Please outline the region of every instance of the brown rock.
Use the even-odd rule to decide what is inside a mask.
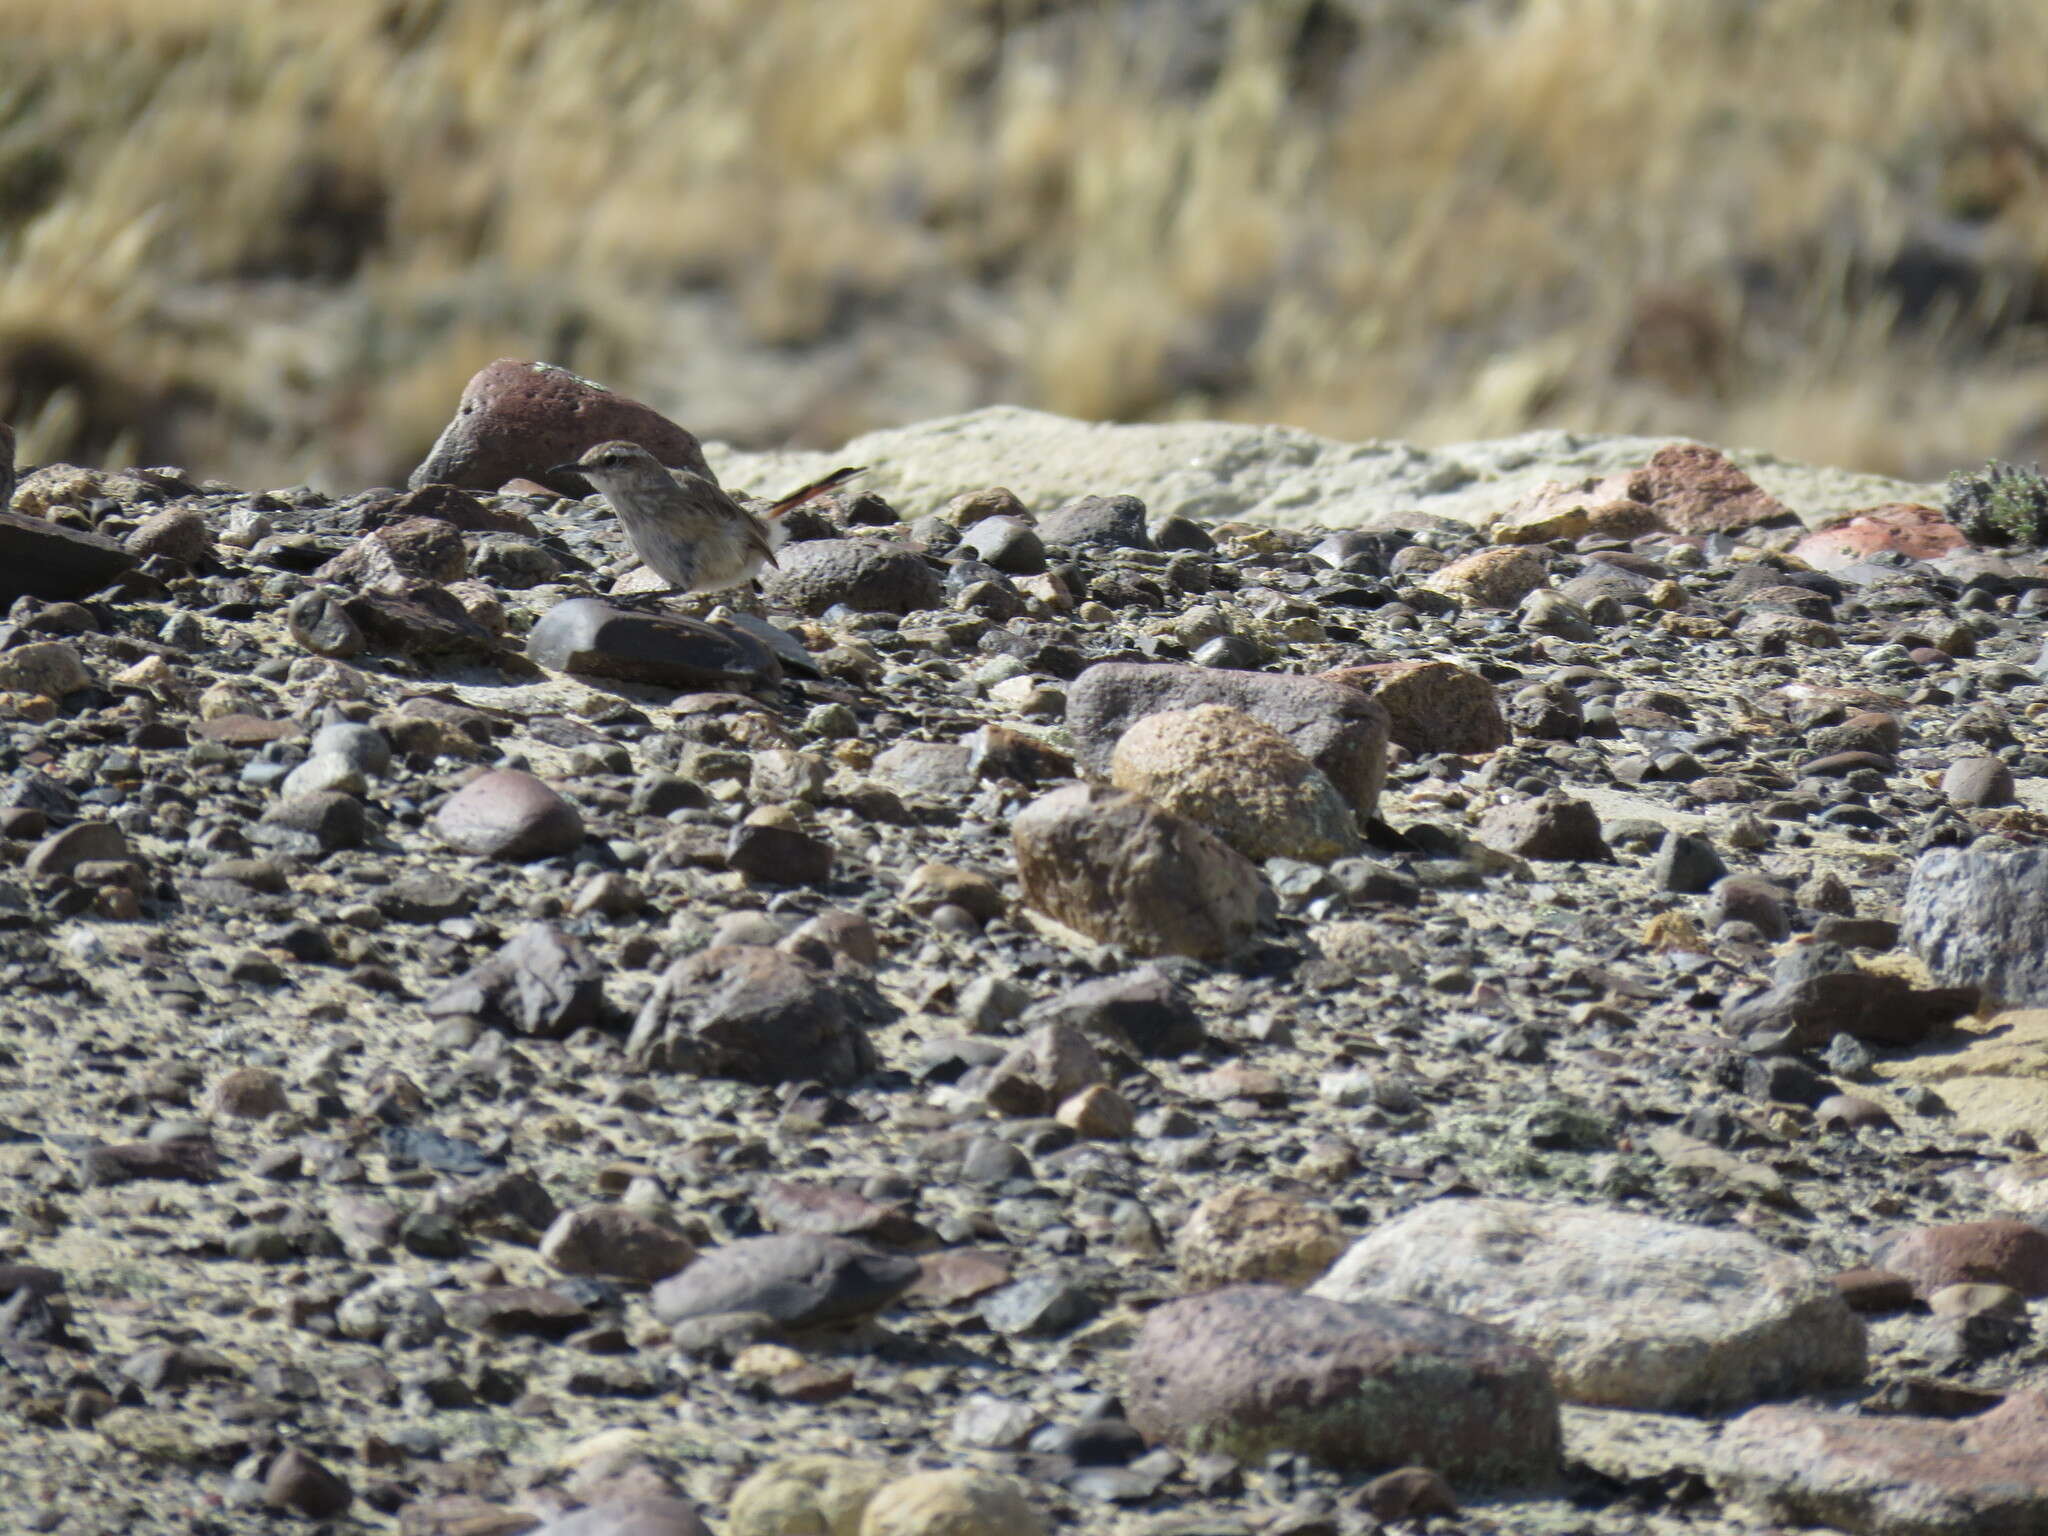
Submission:
[[[181,564],[193,564],[212,556],[213,540],[204,515],[193,508],[173,508],[150,514],[123,540],[125,549],[139,558],[161,557]]]
[[[439,518],[415,517],[376,528],[314,573],[317,580],[353,585],[410,579],[444,584],[461,580],[468,574],[468,555],[458,528]]]
[[[1013,832],[1025,904],[1100,942],[1119,944],[1140,955],[1178,954],[1217,959],[1244,945],[1258,926],[1263,881],[1257,868],[1208,830],[1126,792],[1076,784],[1040,798],[1014,819]]]
[[[1825,571],[1855,564],[1877,554],[1897,552],[1916,560],[1933,560],[1968,548],[1968,537],[1934,508],[1914,503],[1890,503],[1856,512],[1814,531],[1793,545],[1789,553],[1815,569]]]
[[[1014,1273],[999,1255],[972,1250],[956,1250],[927,1256],[922,1260],[920,1276],[905,1294],[906,1299],[938,1306],[950,1306],[979,1297],[1010,1283]]]
[[[430,1017],[465,1016],[524,1035],[558,1039],[599,1020],[603,999],[603,968],[580,940],[547,922],[526,923],[491,957],[432,997],[425,1006]]]
[[[539,532],[532,519],[521,512],[490,506],[453,485],[432,484],[366,507],[359,514],[366,528],[403,522],[409,519],[429,518],[448,523],[464,532],[478,533],[499,532],[531,536]],[[547,489],[529,481],[533,494],[552,496]]]
[[[693,1261],[698,1250],[688,1239],[631,1209],[616,1205],[593,1205],[563,1211],[547,1230],[540,1243],[540,1257],[560,1274],[609,1277],[649,1285],[677,1272]]]
[[[1442,661],[1400,661],[1337,669],[1320,675],[1324,680],[1355,688],[1375,698],[1388,711],[1390,740],[1417,755],[1487,753],[1506,745],[1511,737],[1493,686],[1476,672]]]
[[[1735,533],[1759,524],[1789,518],[1793,514],[1716,449],[1692,443],[1677,443],[1659,450],[1645,466],[1638,498],[1651,506],[1664,526],[1674,532],[1690,534]]]
[[[1941,793],[1953,805],[1965,808],[1995,807],[2012,804],[2016,798],[2016,781],[2009,767],[1995,756],[1961,758],[1946,770],[1941,781]]]
[[[1539,797],[1494,807],[1481,818],[1477,839],[1490,848],[1526,859],[1553,861],[1607,860],[1611,855],[1603,837],[1599,818],[1592,806],[1558,791],[1550,791]]]
[[[1770,1518],[1880,1536],[2022,1536],[2048,1529],[2048,1395],[2036,1390],[2015,1393],[1991,1411],[1957,1421],[1927,1418],[1867,1417],[1788,1406],[1757,1407],[1721,1428],[1708,1467],[1708,1479],[1727,1500],[1766,1512]]]
[[[299,1448],[289,1446],[272,1461],[265,1478],[264,1502],[274,1508],[285,1509],[310,1519],[321,1520],[337,1518],[347,1510],[352,1501],[353,1493],[348,1481]]]
[[[462,853],[512,862],[568,854],[581,845],[584,834],[581,816],[571,804],[532,774],[503,768],[481,774],[447,799],[434,817],[434,829],[441,840]]]
[[[1043,1116],[1068,1099],[1107,1079],[1107,1066],[1083,1032],[1065,1024],[1049,1024],[1035,1029],[993,1069],[985,1093],[986,1101],[1001,1114],[1025,1117]]]
[[[104,822],[80,822],[42,839],[29,854],[23,865],[24,872],[33,880],[51,879],[72,873],[82,863],[126,860],[130,856],[126,837],[118,826]]]
[[[1990,1219],[1917,1228],[1885,1243],[1873,1255],[1873,1264],[1908,1277],[1922,1299],[1947,1286],[1972,1282],[1989,1282],[2009,1286],[2030,1298],[2048,1295],[2048,1231],[2022,1220]]]
[[[902,889],[901,899],[908,910],[927,916],[943,904],[962,907],[980,921],[987,922],[1003,914],[1008,906],[999,887],[986,874],[947,863],[925,862],[912,870]]]
[[[1906,1277],[1887,1270],[1866,1267],[1842,1271],[1829,1277],[1829,1283],[1854,1311],[1865,1314],[1881,1314],[1904,1311],[1915,1301],[1913,1282]]]
[[[851,1083],[872,1069],[875,1057],[862,1025],[893,1018],[893,1011],[869,982],[849,974],[828,974],[776,949],[750,945],[718,945],[671,964],[643,1005],[628,1042],[628,1057],[644,1069],[691,1072],[764,1084],[813,1081],[833,1085]]]
[[[1136,1132],[1135,1112],[1129,1102],[1114,1088],[1106,1084],[1096,1084],[1062,1101],[1055,1110],[1055,1118],[1085,1140],[1118,1141],[1130,1139]]]
[[[853,1189],[794,1180],[774,1180],[757,1188],[752,1201],[764,1224],[778,1233],[812,1233],[865,1239],[888,1248],[921,1249],[936,1243],[931,1231],[915,1220],[901,1204],[874,1202]]]
[[[199,1183],[211,1182],[218,1170],[218,1156],[210,1141],[193,1138],[92,1147],[85,1155],[82,1168],[83,1180],[88,1186],[105,1186],[143,1180],[160,1180]]]
[[[651,408],[552,365],[507,358],[492,362],[467,381],[455,414],[407,484],[415,490],[438,484],[488,491],[516,478],[531,480],[563,495],[584,496],[590,491],[579,477],[551,475],[552,466],[576,460],[590,446],[616,438],[634,442],[670,468],[692,471],[716,482],[695,436]]]
[[[1426,1520],[1431,1517],[1453,1517],[1459,1513],[1459,1506],[1450,1485],[1435,1470],[1424,1467],[1405,1467],[1382,1475],[1367,1482],[1360,1491],[1360,1502],[1380,1521]]]
[[[591,1317],[585,1307],[555,1290],[528,1286],[495,1286],[457,1295],[448,1301],[447,1316],[461,1327],[502,1337],[524,1336],[556,1340],[564,1339],[587,1325]]]
[[[1125,1398],[1130,1422],[1148,1437],[1194,1454],[1222,1453],[1250,1463],[1281,1449],[1340,1470],[1370,1470],[1417,1462],[1481,1484],[1544,1484],[1555,1479],[1560,1452],[1559,1407],[1542,1360],[1492,1327],[1433,1309],[1372,1303],[1345,1304],[1265,1286],[1244,1286],[1170,1302],[1149,1311],[1129,1354]]]
[[[212,1101],[214,1113],[238,1119],[262,1119],[288,1110],[289,1102],[282,1080],[277,1073],[265,1068],[248,1067],[233,1070],[220,1079],[213,1091]]]

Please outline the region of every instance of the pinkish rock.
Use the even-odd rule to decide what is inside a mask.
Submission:
[[[1250,1462],[1284,1449],[1328,1467],[1371,1471],[1423,1463],[1457,1480],[1486,1484],[1543,1484],[1555,1478],[1560,1436],[1557,1397],[1541,1358],[1485,1323],[1426,1307],[1332,1301],[1271,1286],[1236,1286],[1166,1303],[1148,1312],[1129,1353],[1125,1397],[1130,1422],[1147,1437],[1195,1454],[1218,1452]]]
[[[696,1246],[685,1237],[622,1205],[591,1205],[562,1212],[543,1236],[539,1249],[541,1259],[560,1274],[580,1276],[605,1276],[649,1285],[681,1270],[696,1257]]]
[[[537,777],[515,769],[487,771],[450,796],[434,817],[434,829],[443,842],[461,852],[482,857],[520,861],[574,852],[584,838],[583,824],[577,809]]]
[[[1968,548],[1968,538],[1935,508],[1913,503],[1890,503],[1862,510],[1805,536],[1789,552],[1815,569],[1826,571],[1850,565],[1882,553],[1897,552],[1916,560],[1933,560]]]
[[[1735,533],[1757,525],[1791,517],[1791,511],[1715,449],[1698,444],[1676,443],[1659,450],[1642,470],[1645,480],[1636,486],[1637,498],[1649,503],[1666,529],[1685,534]]]
[[[2024,1221],[2003,1218],[1921,1227],[1882,1244],[1872,1258],[1872,1264],[1910,1278],[1921,1299],[1949,1285],[1978,1282],[2007,1285],[2029,1297],[2048,1295],[2048,1231]]]
[[[1769,1518],[1876,1536],[2016,1536],[2048,1530],[2048,1395],[2036,1390],[2016,1393],[1993,1410],[1961,1420],[1904,1417],[1864,1417],[1789,1406],[1757,1407],[1722,1428],[1707,1469],[1708,1480],[1727,1500],[1767,1512]]]
[[[671,468],[689,470],[715,480],[695,436],[648,406],[612,392],[555,365],[504,358],[490,363],[467,382],[455,415],[407,482],[413,490],[436,484],[491,491],[514,479],[529,479],[563,495],[584,496],[589,490],[578,478],[550,475],[549,468],[575,459],[596,443],[619,438],[634,442]]]

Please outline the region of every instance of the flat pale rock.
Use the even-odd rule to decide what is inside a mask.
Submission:
[[[1562,1398],[1584,1404],[1653,1410],[1709,1410],[1860,1382],[1866,1365],[1864,1326],[1825,1279],[1809,1265],[1740,1231],[1694,1227],[1625,1211],[1499,1199],[1463,1199],[1426,1202],[1377,1228],[1352,1247],[1310,1294],[1338,1300],[1397,1302],[1437,1307],[1496,1325],[1549,1361]]]
[[[1139,497],[1154,517],[1178,515],[1209,521],[1244,520],[1289,527],[1355,528],[1418,512],[1478,526],[1550,481],[1571,483],[1642,469],[1671,439],[1548,430],[1430,449],[1392,441],[1342,442],[1293,428],[1214,422],[1105,425],[1012,406],[1000,406],[866,434],[831,452],[747,453],[716,443],[707,452],[729,484],[800,484],[847,462],[872,466],[862,482],[910,518],[940,512],[955,496],[999,484],[1011,488],[1028,509],[1044,512],[1085,495],[1123,493]],[[1738,450],[1729,459],[1768,492],[1814,523],[1888,501],[1941,502],[1942,488],[1796,463]]]
[[[727,1536],[788,1536],[805,1531],[816,1536],[857,1536],[870,1499],[892,1479],[889,1469],[877,1462],[824,1454],[790,1457],[761,1467],[737,1488],[726,1512]]]
[[[880,1488],[867,1504],[857,1536],[1044,1536],[1046,1523],[1014,1480],[980,1469],[962,1468],[914,1473]]]

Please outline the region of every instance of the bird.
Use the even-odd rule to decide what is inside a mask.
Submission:
[[[791,509],[863,472],[862,467],[843,467],[785,497],[758,516],[701,473],[667,468],[647,450],[627,440],[610,440],[591,447],[573,462],[552,467],[550,474],[578,474],[597,489],[614,510],[641,562],[670,585],[663,591],[643,595],[648,599],[721,591],[747,584],[766,566],[776,565],[775,550],[787,535],[781,519]]]

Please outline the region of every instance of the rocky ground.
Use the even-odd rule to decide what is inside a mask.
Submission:
[[[220,1533],[319,1524],[443,1536],[854,1533],[1766,1532],[2011,1533],[2048,1529],[2048,1351],[2032,1330],[2048,1281],[2044,918],[2039,559],[1969,548],[1937,512],[1894,504],[1826,533],[1709,449],[1653,446],[1605,480],[1458,482],[1462,521],[1410,507],[1346,508],[1344,530],[1201,520],[1141,482],[1059,505],[964,480],[938,509],[850,492],[801,511],[765,591],[693,621],[606,601],[642,584],[608,509],[540,483],[576,436],[676,432],[561,378],[527,399],[473,398],[411,491],[254,493],[170,470],[29,472],[2,517],[0,966],[0,1506],[18,1531]]]

